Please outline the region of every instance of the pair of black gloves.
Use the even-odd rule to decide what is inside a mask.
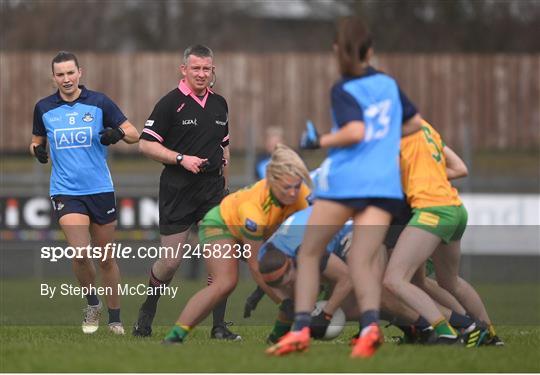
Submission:
[[[125,133],[123,129],[119,127],[115,128],[109,128],[101,130],[99,133],[101,135],[100,140],[100,144],[107,146],[116,143],[125,137]],[[45,164],[48,162],[48,156],[45,144],[41,144],[33,147],[34,153],[35,156],[40,163]]]

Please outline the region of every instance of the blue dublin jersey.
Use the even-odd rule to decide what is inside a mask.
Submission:
[[[298,251],[303,240],[305,229],[312,210],[311,206],[303,210],[297,212],[293,214],[282,223],[278,229],[259,249],[258,260],[267,252],[268,243],[271,243],[278,249],[289,257],[295,259]],[[332,239],[326,248],[326,253],[334,253],[340,257],[343,253],[349,233],[352,233],[352,221],[348,221],[343,227]]]
[[[318,175],[315,192],[316,198],[339,199],[370,198],[383,198],[402,199],[403,195],[401,186],[399,164],[399,148],[402,124],[416,114],[416,108],[401,91],[397,83],[393,78],[370,67],[365,74],[355,77],[345,77],[333,86],[331,94],[333,133],[352,121],[362,121],[365,126],[364,138],[358,143],[346,147],[330,148],[327,158],[322,164]]]
[[[106,161],[107,155],[107,147],[100,144],[99,132],[107,127],[116,129],[127,119],[114,102],[102,93],[91,91],[81,86],[82,91],[78,99],[72,102],[64,102],[58,92],[39,101],[34,108],[33,134],[37,136],[47,136],[52,164],[50,183],[50,195],[87,195],[114,191],[112,180]]]

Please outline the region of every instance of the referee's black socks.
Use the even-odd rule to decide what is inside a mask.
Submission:
[[[155,313],[157,308],[157,304],[159,300],[163,286],[167,286],[171,282],[172,278],[166,281],[162,281],[157,278],[154,274],[152,269],[151,269],[149,281],[148,286],[152,289],[152,293],[148,293],[145,301],[143,304],[143,309],[148,312]]]
[[[219,326],[221,325],[225,325],[225,321],[224,321],[227,303],[228,298],[226,297],[217,305],[215,307],[213,311],[213,327]]]

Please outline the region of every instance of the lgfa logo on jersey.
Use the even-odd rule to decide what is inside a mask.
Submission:
[[[184,126],[189,125],[193,125],[197,126],[198,124],[197,125],[197,120],[196,118],[194,119],[187,119],[182,121],[182,125]]]
[[[82,119],[85,122],[92,122],[94,119],[92,115],[88,112],[86,113],[85,113]]]

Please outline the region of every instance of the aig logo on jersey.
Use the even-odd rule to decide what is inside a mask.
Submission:
[[[92,131],[91,127],[82,127],[76,128],[55,129],[54,134],[55,143],[56,149],[64,149],[73,148],[90,147],[92,138]]]

